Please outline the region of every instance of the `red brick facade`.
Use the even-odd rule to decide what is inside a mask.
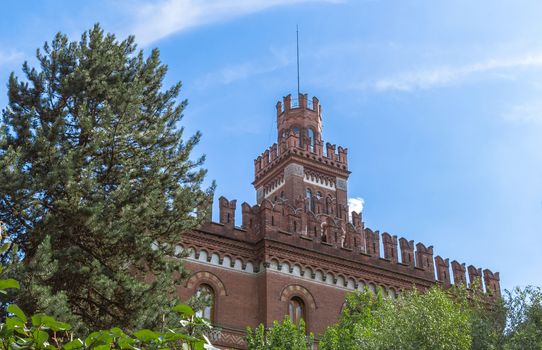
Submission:
[[[347,292],[366,287],[372,290],[380,288],[390,297],[395,297],[403,290],[415,286],[424,289],[438,282],[448,288],[452,283],[448,259],[433,256],[433,247],[405,239],[365,228],[361,213],[348,213],[347,183],[349,175],[346,148],[323,142],[321,138],[322,125],[321,107],[317,98],[308,101],[307,95],[300,94],[298,100],[292,101],[290,94],[277,104],[278,141],[255,160],[255,179],[253,183],[257,193],[257,205],[242,204],[242,225],[235,224],[236,200],[229,201],[222,196],[219,200],[219,222],[209,222],[197,231],[187,233],[183,237],[182,248],[189,253],[186,264],[192,275],[178,291],[182,300],[188,300],[203,283],[214,291],[213,323],[216,329],[211,335],[212,340],[220,347],[242,349],[245,326],[254,327],[261,323],[268,326],[288,313],[288,302],[294,298],[302,301],[308,330],[318,335],[329,325],[337,321]],[[471,284],[476,279],[485,282],[485,291],[494,294],[500,294],[499,274],[451,261],[454,282],[467,284],[467,273]]]

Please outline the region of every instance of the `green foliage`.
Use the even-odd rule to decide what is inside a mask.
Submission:
[[[185,305],[178,305],[172,310],[178,312],[181,319],[181,327],[168,329],[160,332],[147,329],[138,330],[129,336],[119,328],[115,327],[108,330],[91,332],[85,339],[77,338],[71,331],[71,326],[66,323],[60,322],[49,316],[41,314],[34,315],[29,319],[20,308],[12,304],[7,311],[13,315],[7,317],[6,322],[0,325],[0,350],[17,349],[63,349],[67,350],[88,349],[167,349],[179,349],[192,350],[215,349],[206,338],[192,335],[188,331],[193,325],[202,321],[194,317],[192,309]]]
[[[415,290],[403,293],[402,297],[395,300],[382,298],[381,292],[374,296],[370,291],[357,292],[348,296],[339,323],[329,328],[322,337],[320,344],[321,349],[418,349],[469,349],[471,344],[468,313],[456,305],[446,293],[437,288],[433,288],[425,293],[419,293]]]
[[[183,129],[179,125],[186,101],[177,102],[181,86],[180,82],[169,88],[162,86],[168,68],[160,61],[158,50],[153,50],[147,58],[137,49],[132,36],[121,42],[97,26],[83,34],[79,42],[69,42],[65,35],[59,34],[37,52],[38,68],[23,64],[24,79],[11,75],[8,84],[9,105],[2,111],[3,119],[0,125],[0,220],[4,221],[10,233],[9,239],[18,244],[21,254],[10,276],[20,281],[20,294],[7,293],[1,301],[5,303],[15,302],[27,313],[45,313],[72,325],[78,333],[120,326],[125,329],[166,327],[161,316],[177,303],[175,299],[176,285],[185,274],[180,259],[172,259],[181,234],[198,226],[205,215],[214,185],[207,189],[200,188],[206,171],[201,168],[204,158],[195,158],[190,154],[200,138],[199,133],[183,141]],[[4,280],[4,286],[15,286],[14,280]]]
[[[0,350],[45,349],[85,350],[90,349],[150,349],[217,350],[203,334],[212,328],[207,320],[196,317],[192,308],[187,305],[181,304],[175,305],[170,312],[178,322],[175,327],[170,327],[157,331],[146,329],[138,330],[129,335],[117,327],[106,330],[95,331],[82,339],[74,332],[70,324],[56,320],[55,318],[45,314],[36,314],[28,317],[23,310],[14,304],[8,304],[6,311],[4,323],[0,323]],[[19,289],[18,284],[7,284],[4,275],[4,267],[9,266],[5,263],[0,266],[0,289],[0,293],[6,293],[8,289]],[[4,252],[10,249],[3,246],[1,250]],[[3,233],[0,229],[0,239]]]
[[[491,299],[479,289],[475,282],[474,286],[467,290],[463,285],[451,287],[447,292],[458,306],[468,313],[470,325],[470,333],[472,341],[471,349],[485,349],[489,350],[501,348],[505,323],[506,313],[502,298]]]
[[[320,340],[319,349],[349,350],[358,349],[362,346],[369,349],[378,331],[381,317],[380,315],[385,302],[380,289],[376,295],[371,292],[366,287],[363,291],[348,294],[338,323],[328,328]]]
[[[505,339],[503,348],[508,350],[525,349],[542,349],[542,289],[538,287],[529,286],[524,289],[516,288],[512,291],[505,291],[505,304],[507,312],[507,326],[504,337]]]
[[[472,341],[468,312],[453,301],[448,294],[439,288],[434,287],[421,294],[415,289],[406,293],[396,301],[386,304],[382,325],[381,343],[385,349],[443,349],[470,349]]]
[[[397,300],[381,298],[380,294],[374,295],[367,290],[348,295],[339,322],[326,330],[319,343],[319,348],[324,350],[339,349],[478,349],[491,350],[542,349],[542,290],[536,287],[518,288],[511,292],[506,291],[504,299],[492,299],[475,288],[455,287],[444,291],[436,286],[423,293],[414,290],[405,292]]]
[[[262,323],[254,329],[247,328],[246,337],[247,346],[248,350],[304,350],[311,349],[314,339],[313,333],[306,335],[305,324],[301,319],[299,326],[295,325],[287,315],[282,322],[274,321],[273,326],[269,329],[267,331]]]

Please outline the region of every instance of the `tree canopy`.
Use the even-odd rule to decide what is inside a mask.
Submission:
[[[197,227],[204,217],[214,186],[202,188],[204,178],[203,157],[194,157],[192,150],[201,138],[199,133],[184,139],[180,121],[187,101],[178,101],[181,83],[164,88],[167,67],[160,61],[159,51],[155,48],[147,57],[136,49],[133,36],[119,42],[113,34],[105,34],[98,24],[71,43],[66,36],[59,33],[36,54],[38,67],[23,64],[23,80],[11,74],[8,84],[9,103],[2,113],[3,118],[0,127],[0,220],[5,222],[12,241],[20,247],[19,262],[15,273],[21,284],[20,292],[4,300],[16,302],[27,313],[44,312],[70,323],[82,332],[119,326],[129,329],[136,327],[156,327],[160,322],[160,315],[169,311],[175,303],[175,285],[184,274],[181,260],[173,258],[182,233]]]
[[[272,327],[267,331],[262,323],[257,327],[255,329],[247,328],[246,334],[247,350],[303,350],[312,348],[314,337],[312,333],[308,334],[306,332],[304,320],[301,320],[299,326],[293,323],[289,316],[285,316],[282,322],[274,321]]]
[[[395,300],[383,298],[380,292],[375,295],[367,290],[349,295],[338,323],[327,330],[321,339],[320,348],[325,350],[330,349],[342,349],[346,350],[365,349],[470,349],[471,343],[469,316],[467,310],[456,303],[444,292],[437,288],[433,288],[422,294],[415,289],[405,293],[399,298]]]

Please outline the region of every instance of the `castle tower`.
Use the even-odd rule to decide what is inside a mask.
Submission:
[[[273,203],[281,202],[296,209],[317,214],[326,214],[344,220],[348,220],[347,191],[347,182],[349,174],[347,160],[347,149],[330,143],[323,144],[322,135],[322,109],[318,99],[314,96],[311,101],[306,94],[299,94],[298,99],[292,99],[290,95],[284,97],[282,102],[278,101],[276,106],[277,116],[277,142],[259,156],[255,161],[255,179],[253,183],[257,193],[257,201],[260,205],[265,198]]]

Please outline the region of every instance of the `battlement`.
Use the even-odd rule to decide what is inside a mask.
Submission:
[[[235,219],[236,201],[220,197],[219,202],[219,224],[222,230],[215,233],[245,241],[255,243],[267,238],[328,254],[333,256],[403,273],[422,280],[439,283],[444,289],[456,285],[464,285],[476,290],[483,291],[492,296],[500,296],[500,277],[498,272],[494,273],[487,269],[483,270],[472,265],[467,267],[455,260],[451,262],[452,274],[450,274],[450,261],[439,256],[434,257],[433,247],[402,238],[398,239],[387,232],[381,233],[364,227],[361,213],[352,212],[350,220],[342,220],[326,214],[316,215],[302,207],[296,208],[281,202],[273,203],[265,198],[261,204],[252,206],[245,202],[242,206],[242,227],[235,227]]]
[[[323,142],[316,140],[314,149],[307,143],[303,148],[299,142],[299,136],[291,132],[286,139],[281,140],[279,144],[275,143],[254,160],[255,177],[255,181],[259,180],[277,164],[288,157],[293,156],[299,157],[330,166],[342,171],[348,171],[347,155],[348,149],[334,144],[326,143],[324,152]]]
[[[315,96],[309,100],[307,94],[299,94],[297,99],[292,99],[291,94],[288,95],[283,97],[283,101],[278,101],[276,105],[277,117],[280,117],[282,114],[287,113],[291,110],[296,109],[304,109],[312,111],[316,113],[321,118],[321,106],[317,97]]]

